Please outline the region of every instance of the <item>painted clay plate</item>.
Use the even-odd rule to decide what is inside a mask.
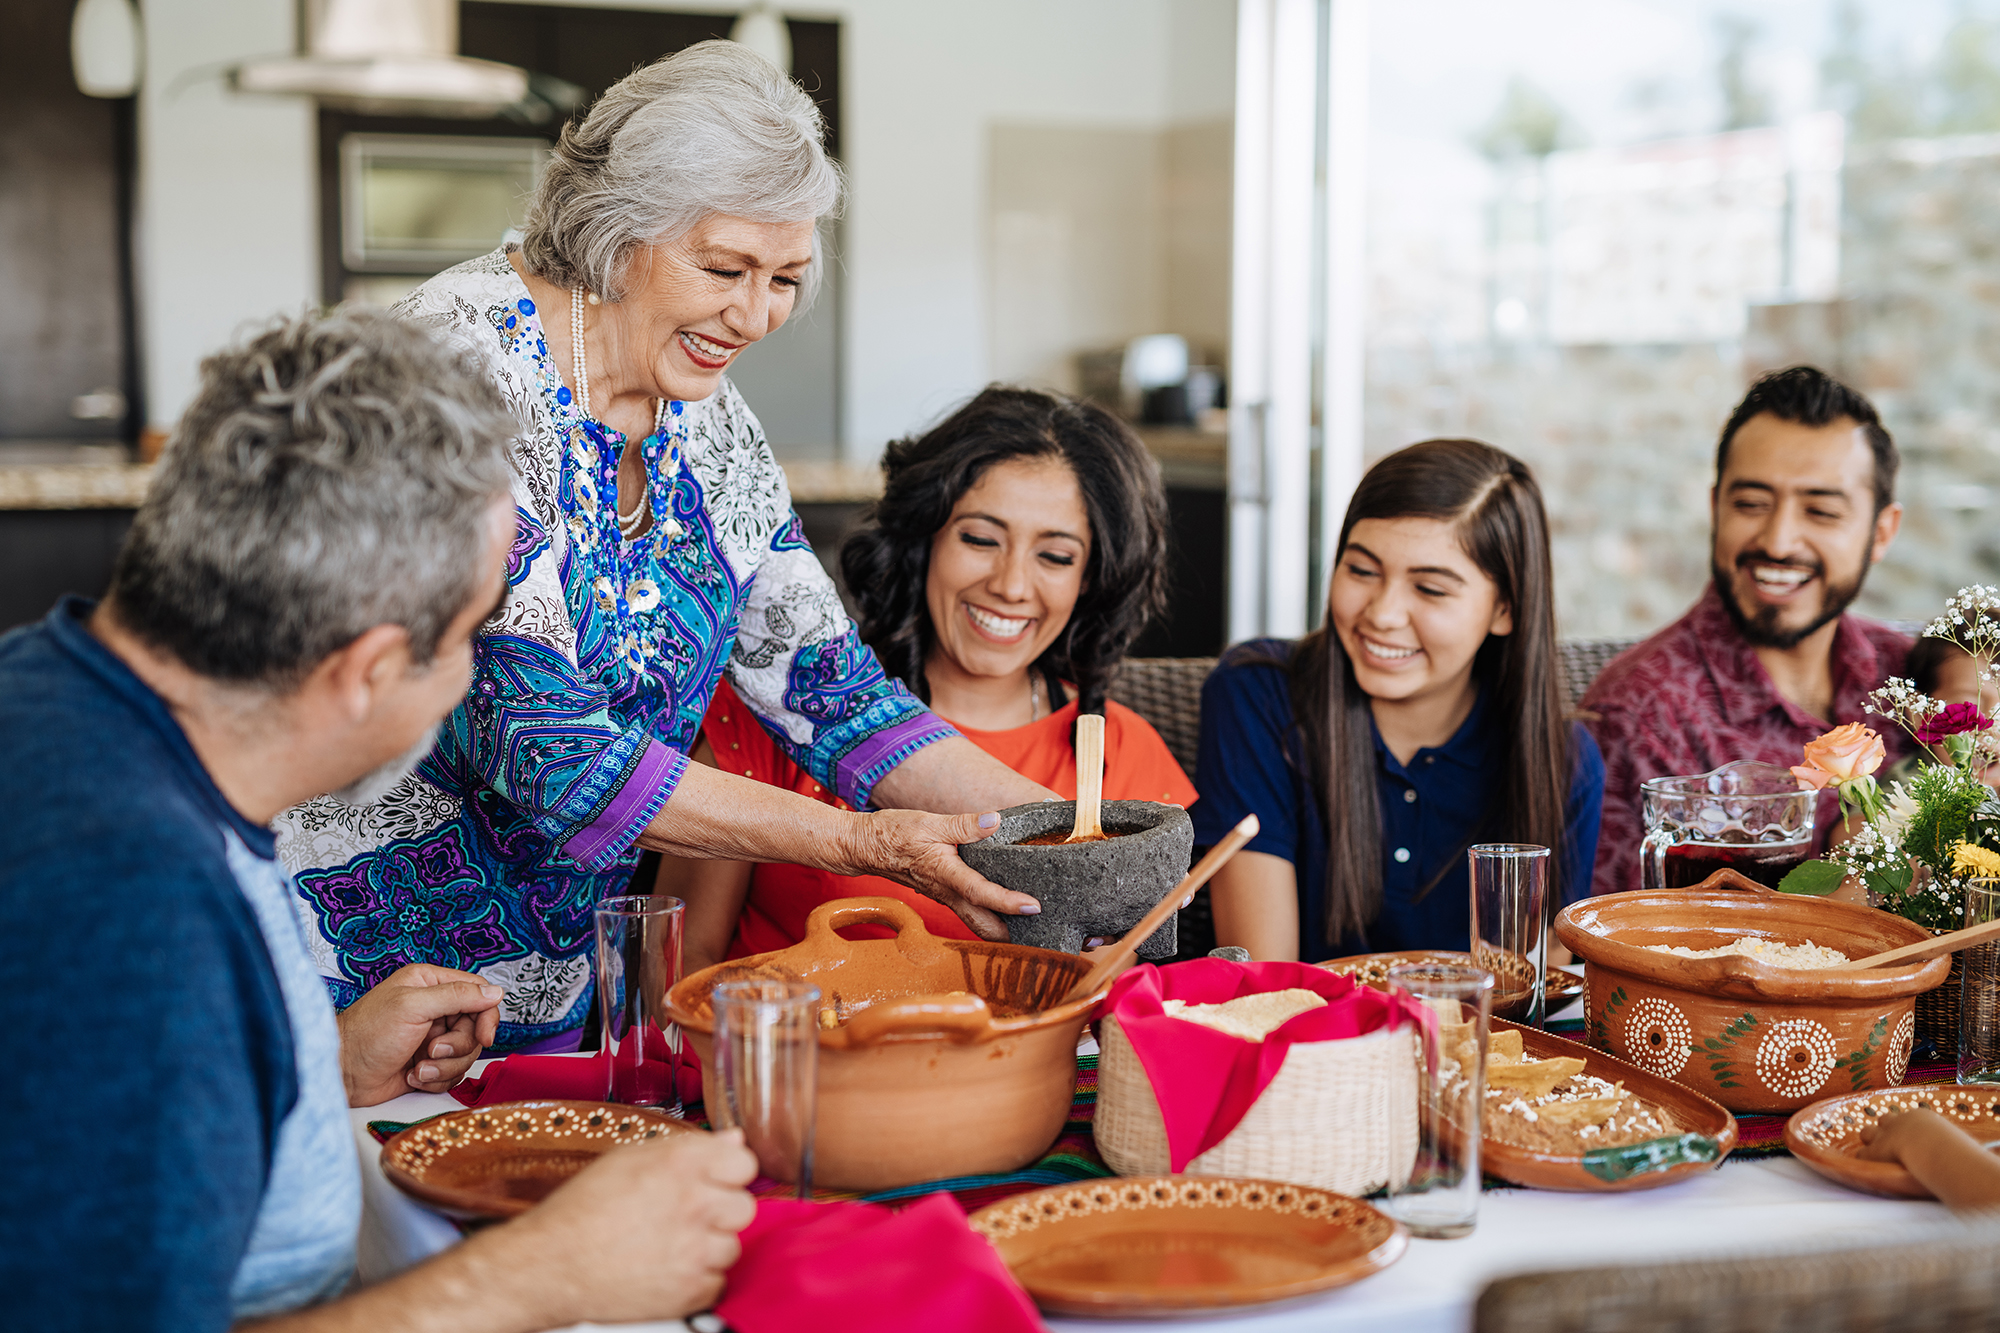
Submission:
[[[1418,950],[1352,956],[1321,962],[1319,966],[1342,975],[1353,976],[1359,983],[1379,989],[1386,989],[1388,972],[1391,967],[1407,963],[1442,964],[1457,966],[1473,966],[1471,954],[1460,952]],[[1582,994],[1583,978],[1551,966],[1546,973],[1546,1012],[1552,1015]]]
[[[2000,1088],[1964,1087],[1948,1084],[1846,1094],[1812,1103],[1793,1114],[1786,1124],[1785,1143],[1796,1158],[1835,1182],[1872,1194],[1901,1198],[1927,1199],[1935,1197],[1899,1164],[1864,1160],[1855,1155],[1861,1146],[1860,1131],[1888,1114],[1919,1108],[1932,1110],[1954,1122],[1991,1150],[2000,1149]]]
[[[1358,1199],[1318,1189],[1270,1181],[1211,1177],[1155,1176],[1091,1181],[1030,1192],[980,1209],[969,1217],[971,1226],[990,1240],[1021,1284],[1044,1311],[1066,1314],[1159,1317],[1281,1301],[1352,1283],[1382,1270],[1400,1258],[1409,1241],[1401,1225]]]
[[[400,1131],[383,1145],[380,1161],[385,1176],[406,1193],[450,1216],[476,1220],[509,1218],[527,1210],[600,1155],[614,1147],[666,1134],[699,1132],[686,1123],[655,1110],[593,1101],[519,1101],[449,1112]]]
[[[1573,1155],[1540,1153],[1482,1135],[1482,1166],[1486,1173],[1528,1187],[1579,1192],[1618,1192],[1655,1188],[1716,1167],[1733,1150],[1738,1137],[1735,1117],[1717,1102],[1675,1082],[1644,1071],[1597,1050],[1527,1026],[1493,1018],[1493,1030],[1513,1029],[1522,1033],[1524,1052],[1533,1059],[1568,1057],[1584,1059],[1584,1073],[1617,1084],[1657,1108],[1675,1132],[1668,1136],[1622,1147],[1597,1149]]]

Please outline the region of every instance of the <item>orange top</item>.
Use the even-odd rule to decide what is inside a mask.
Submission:
[[[760,863],[753,870],[748,897],[727,956],[733,958],[788,947],[802,939],[807,916],[819,903],[845,897],[883,895],[911,904],[934,935],[964,939],[976,938],[950,909],[907,887],[877,876],[845,877],[792,864]],[[1187,806],[1196,800],[1196,792],[1156,731],[1129,708],[1106,701],[1104,800],[1148,800]],[[779,786],[846,810],[846,804],[807,775],[785,755],[725,680],[718,685],[702,727],[721,769]],[[1074,735],[1078,704],[1073,700],[1043,720],[1007,731],[982,731],[959,726],[959,732],[1018,773],[1073,800],[1076,792]],[[858,927],[843,933],[881,937],[891,933],[886,927]]]

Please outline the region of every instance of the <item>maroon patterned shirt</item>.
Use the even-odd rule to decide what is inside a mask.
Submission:
[[[1886,625],[1851,615],[1841,616],[1832,646],[1833,718],[1821,721],[1781,696],[1749,644],[1740,635],[1712,584],[1692,609],[1677,622],[1615,658],[1594,681],[1582,703],[1583,719],[1600,745],[1607,773],[1593,887],[1596,894],[1635,889],[1640,886],[1641,782],[1655,777],[1700,774],[1737,759],[1752,759],[1790,766],[1800,763],[1804,744],[1836,725],[1861,720],[1881,733],[1892,761],[1910,744],[1900,731],[1863,712],[1864,698],[1888,676],[1901,674],[1912,640]],[[1837,813],[1837,798],[1830,791],[1822,795],[1819,813],[1821,838]]]

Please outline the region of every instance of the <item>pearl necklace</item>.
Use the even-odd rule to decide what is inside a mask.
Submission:
[[[589,381],[584,345],[584,290],[580,286],[572,289],[572,329],[573,377],[575,381],[578,412],[582,418],[591,418]],[[631,539],[646,527],[651,518],[650,487],[641,486],[639,499],[630,512],[614,509],[621,537]],[[665,399],[656,399],[654,433],[658,434],[664,429],[666,406]],[[594,292],[588,297],[590,305],[599,303],[599,297]]]

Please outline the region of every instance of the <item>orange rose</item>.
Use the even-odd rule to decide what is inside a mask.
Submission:
[[[1806,744],[1803,751],[1804,764],[1790,769],[1803,788],[1820,789],[1870,775],[1883,763],[1885,750],[1881,737],[1861,723],[1855,722],[1842,725]]]

